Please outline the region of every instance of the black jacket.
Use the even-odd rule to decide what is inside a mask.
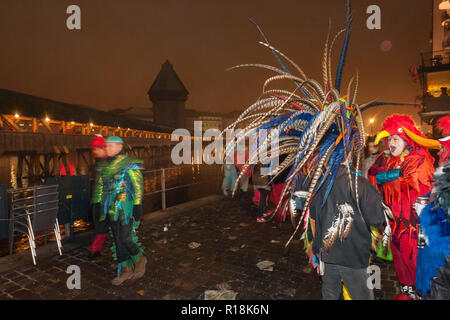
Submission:
[[[371,236],[370,227],[376,227],[381,229],[385,223],[384,212],[381,197],[373,185],[366,179],[352,174],[353,186],[355,182],[355,178],[358,178],[358,186],[359,202],[361,213],[358,212],[356,201],[350,189],[350,185],[348,179],[348,170],[343,166],[341,166],[336,177],[335,181],[327,200],[322,208],[322,204],[326,188],[326,182],[322,187],[311,202],[310,211],[311,218],[315,220],[315,237],[313,243],[313,251],[320,256],[323,239],[338,213],[338,204],[348,203],[353,209],[353,223],[351,231],[348,237],[341,243],[339,239],[335,241],[329,253],[322,250],[321,260],[327,263],[336,264],[353,268],[364,268],[368,267],[369,263],[371,243]]]

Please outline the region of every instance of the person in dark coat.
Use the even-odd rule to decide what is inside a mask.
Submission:
[[[322,205],[326,188],[321,188],[311,201],[310,212],[311,222],[310,226],[313,237],[313,250],[319,258],[321,264],[322,284],[322,296],[324,300],[339,300],[342,290],[342,281],[346,286],[352,298],[356,300],[374,300],[373,292],[368,285],[368,269],[371,247],[371,227],[375,227],[381,230],[386,223],[386,219],[382,199],[375,187],[371,185],[369,181],[359,176],[352,175],[352,184],[355,185],[355,180],[358,179],[358,188],[360,212],[359,212],[354,194],[350,187],[348,176],[348,160],[347,159],[340,167],[330,193],[324,205]],[[339,235],[339,225],[341,221],[343,227],[341,231],[342,239]],[[352,158],[350,153],[348,159]]]

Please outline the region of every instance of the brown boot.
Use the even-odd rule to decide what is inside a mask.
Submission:
[[[130,268],[126,266],[123,266],[121,270],[120,276],[116,277],[112,280],[112,285],[116,285],[116,286],[121,284],[125,281],[133,278],[133,270]]]
[[[135,265],[133,276],[133,279],[137,279],[143,276],[144,275],[147,261],[147,259],[143,254],[141,257]]]

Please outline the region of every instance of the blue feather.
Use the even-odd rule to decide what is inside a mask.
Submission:
[[[336,75],[335,87],[339,92],[341,83],[342,73],[345,61],[346,54],[348,46],[350,35],[350,31],[352,16],[351,9],[350,0],[347,0],[347,22],[345,38],[341,52],[340,60]]]
[[[296,157],[298,157],[296,161],[295,166],[300,162],[304,155],[305,155],[306,151],[311,144],[312,144],[314,140],[312,139],[305,147],[302,151],[299,156]]]
[[[411,105],[415,106],[418,104],[414,103],[405,103],[387,102],[373,102],[367,105],[362,108],[361,107],[361,112],[373,107],[391,105],[396,106],[407,105]]]
[[[329,177],[329,174],[334,167],[334,165],[339,154],[341,148],[343,148],[342,142],[340,142],[334,151],[327,164],[328,167],[320,183],[316,188],[316,191],[314,192],[318,192],[322,186],[326,181]]]
[[[291,131],[287,132],[282,132],[280,135],[280,137],[285,136],[293,136],[302,137],[300,136],[304,133],[301,131]]]
[[[346,128],[347,133],[345,135],[345,144],[347,147],[349,143],[351,138],[354,134],[355,130],[352,130],[352,128],[355,118],[352,116],[350,120],[351,121],[348,121]]]
[[[311,165],[312,166],[316,165],[324,155],[329,148],[333,143],[335,143],[337,136],[333,134],[334,135],[331,135],[326,139],[321,148],[318,155],[314,161]]]
[[[302,138],[303,136],[311,127],[317,117],[319,116],[320,112],[317,112],[317,113],[313,115],[311,119],[309,120],[307,125],[303,131],[303,133]],[[299,146],[302,139],[300,139],[297,145],[297,147]]]
[[[316,194],[321,188],[325,182],[326,182],[333,167],[337,154],[333,154],[331,158],[329,160],[327,166],[328,164],[328,167],[326,171],[319,184],[316,186],[315,190]]]
[[[287,112],[275,118],[274,118],[260,126],[257,130],[265,129],[273,127],[278,125],[282,123],[291,116],[294,112]]]
[[[338,129],[335,123],[334,123],[329,127],[328,132],[331,133],[337,133],[338,131]]]
[[[445,212],[440,208],[436,210],[433,210],[433,203],[429,203],[423,210],[419,218],[422,227],[429,241],[428,245],[426,245],[418,250],[417,257],[416,289],[424,295],[430,292],[430,280],[437,276],[437,269],[445,265],[445,257],[450,253],[450,249],[449,245],[450,241],[450,231],[448,227],[449,221],[445,219],[446,217]]]
[[[287,68],[283,63],[279,57],[273,49],[271,49],[272,53],[282,67],[287,73],[291,75],[290,71]],[[257,28],[264,39],[266,43],[270,45],[268,40],[260,27],[255,21],[250,18],[249,19]],[[297,88],[298,86],[303,93],[304,93],[307,98],[311,98],[303,88],[301,88],[296,82]]]
[[[347,128],[348,126],[348,120],[346,115],[347,113],[346,107],[345,103],[341,103],[340,106],[340,110],[341,116],[343,119],[344,124],[344,128]]]
[[[324,206],[333,186],[340,166],[344,157],[344,149],[342,148],[337,151],[337,156],[334,164],[333,165],[332,174],[328,183],[326,191],[323,199],[322,206],[323,207]]]

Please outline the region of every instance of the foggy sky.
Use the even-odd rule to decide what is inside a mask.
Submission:
[[[272,73],[256,69],[243,69],[235,71],[224,71],[229,67],[244,63],[265,63],[278,67],[277,62],[266,48],[257,43],[263,39],[248,18],[252,18],[260,25],[271,43],[297,63],[311,77],[322,83],[321,72],[322,52],[328,29],[328,19],[332,20],[332,34],[345,27],[346,0],[309,1],[305,0],[110,0],[2,0],[0,4],[0,37],[2,45],[0,52],[0,87],[64,102],[86,105],[104,110],[134,106],[151,106],[147,92],[165,60],[169,59],[189,92],[187,107],[202,111],[223,112],[242,109],[255,101],[261,93],[263,82]],[[420,64],[420,52],[430,51],[431,21],[431,0],[353,0],[353,24],[350,46],[342,86],[345,91],[350,77],[359,72],[359,92],[357,103],[364,103],[372,100],[387,101],[413,102],[416,95],[421,94],[419,85],[412,82],[408,72],[409,66]],[[373,3],[381,7],[382,30],[370,30],[366,29],[366,8]],[[66,8],[73,3],[81,7],[81,30],[71,31],[66,28]],[[395,109],[378,108],[364,113],[366,121],[374,115],[377,128],[385,116]],[[382,52],[379,44],[384,40],[392,40],[393,48],[388,52]],[[335,45],[333,60],[335,71],[343,37]],[[418,113],[414,107],[401,107],[394,110],[401,112]]]

